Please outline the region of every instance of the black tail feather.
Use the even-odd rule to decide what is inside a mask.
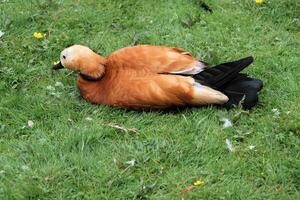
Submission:
[[[258,101],[258,93],[262,88],[264,83],[260,80],[251,78],[244,74],[239,74],[236,78],[225,85],[221,88],[220,87],[220,91],[227,95],[229,97],[229,101],[225,104],[223,105],[227,108],[231,108],[240,103],[244,109],[249,109],[256,105]]]
[[[226,88],[232,90],[239,90],[239,88],[242,88],[250,90],[253,89],[253,90],[260,91],[261,90],[263,86],[263,82],[261,80],[253,78],[250,78],[248,75],[240,73],[236,76],[236,78],[231,81],[220,88],[221,91]]]
[[[197,81],[201,83],[217,89],[224,85],[236,77],[239,73],[241,71],[248,66],[253,62],[253,57],[251,56],[236,61],[224,63],[210,68],[208,68],[201,72],[193,76],[193,78]]]
[[[229,97],[229,101],[222,106],[229,108],[231,108],[237,105],[241,104],[244,109],[249,109],[256,105],[258,101],[258,92],[263,88],[263,82],[260,80],[251,78],[244,74],[239,73],[253,62],[253,57],[251,56],[236,61],[224,63],[207,69],[193,76],[196,81],[213,88],[222,92]]]

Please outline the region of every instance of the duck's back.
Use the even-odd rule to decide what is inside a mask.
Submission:
[[[191,55],[191,54],[183,49],[174,47],[159,46],[143,45],[138,45],[140,46],[135,46],[123,48],[114,52],[108,56],[108,67],[113,70],[134,70],[138,73],[142,72],[147,73],[154,73],[158,74],[165,73],[174,73],[183,71],[192,70],[196,67],[203,69],[206,66]]]

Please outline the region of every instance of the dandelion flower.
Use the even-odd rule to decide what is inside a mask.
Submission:
[[[260,4],[263,3],[263,0],[255,0],[256,4]]]
[[[196,181],[192,184],[195,186],[199,186],[204,184],[204,181],[200,179]]]
[[[47,35],[45,34],[40,33],[42,32],[34,32],[33,36],[37,39],[41,39]]]
[[[61,61],[54,61],[53,64],[56,65]]]

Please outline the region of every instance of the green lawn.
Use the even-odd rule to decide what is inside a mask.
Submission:
[[[214,13],[205,12],[196,0],[64,0],[0,0],[0,31],[5,33],[0,39],[0,199],[178,199],[300,199],[300,193],[300,50],[300,0],[267,0],[262,4],[256,4],[254,0],[205,0]],[[248,73],[263,80],[265,84],[258,106],[248,112],[242,112],[239,108],[229,111],[215,107],[191,108],[174,112],[157,111],[145,112],[128,111],[111,107],[91,105],[80,98],[75,83],[76,73],[67,76],[68,71],[51,72],[51,64],[57,60],[62,49],[74,43],[85,45],[105,56],[122,47],[137,44],[165,45],[182,47],[208,62],[214,64],[253,55],[256,59]],[[111,122],[125,127],[138,129],[138,133],[125,133],[110,127]],[[220,120],[223,116],[234,122],[232,127],[224,129]],[[205,183],[186,192],[180,192],[196,181],[201,179]],[[33,37],[33,32],[43,32],[47,36],[39,40]],[[226,138],[233,143],[234,152],[229,152],[225,142]],[[30,119],[33,123],[32,127],[27,126]],[[133,166],[126,162],[136,160]]]

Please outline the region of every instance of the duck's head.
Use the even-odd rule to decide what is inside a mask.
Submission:
[[[59,63],[54,65],[52,69],[56,70],[64,68],[67,68],[74,71],[79,71],[82,75],[96,80],[101,78],[104,74],[105,70],[104,66],[106,62],[106,59],[97,54],[87,47],[79,45],[73,45],[63,50],[60,55],[60,59]]]

